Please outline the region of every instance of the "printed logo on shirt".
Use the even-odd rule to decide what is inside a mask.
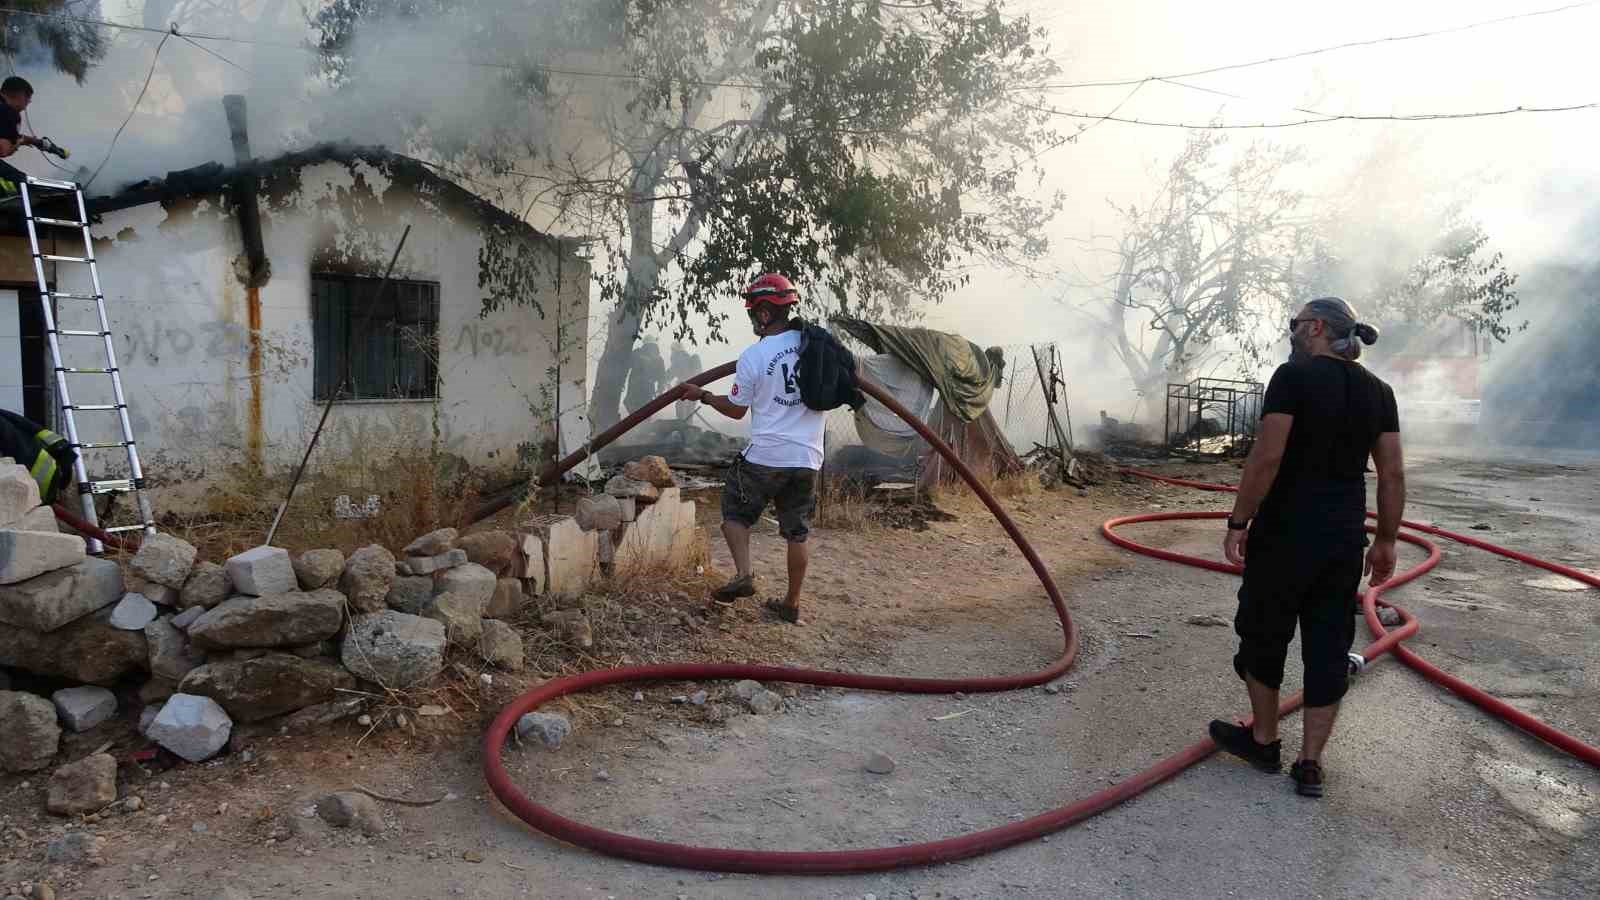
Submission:
[[[783,362],[784,357],[792,356],[798,357],[799,347],[786,348],[775,355],[766,368],[766,375],[775,376],[781,371],[783,382],[782,394],[774,394],[773,401],[780,406],[791,407],[799,406],[803,401],[799,394],[797,379],[798,375],[798,360]]]

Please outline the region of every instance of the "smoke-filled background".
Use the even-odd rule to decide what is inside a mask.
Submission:
[[[1471,389],[1454,386],[1449,370],[1404,371],[1413,400],[1480,394],[1488,411],[1499,384],[1529,435],[1583,413],[1581,399],[1594,385],[1585,333],[1600,338],[1594,252],[1600,232],[1600,109],[1456,119],[1341,121],[1290,127],[1195,132],[1178,126],[1283,124],[1337,115],[1406,116],[1581,105],[1600,100],[1593,75],[1593,35],[1600,33],[1600,3],[1504,2],[1352,2],[1306,6],[1249,0],[1219,6],[1158,0],[1018,1],[1004,6],[1042,26],[1060,71],[1043,94],[1059,131],[1077,138],[1038,153],[1042,176],[1026,185],[1041,198],[1059,191],[1064,203],[1041,231],[1051,250],[1021,271],[973,264],[966,284],[940,304],[906,303],[919,324],[960,333],[982,346],[1058,341],[1074,410],[1159,421],[1161,409],[1145,395],[1169,373],[1264,376],[1287,348],[1275,316],[1211,342],[1188,363],[1139,378],[1109,337],[1120,243],[1131,231],[1128,212],[1158,201],[1175,159],[1205,139],[1207,171],[1220,179],[1262,153],[1283,159],[1273,183],[1298,197],[1284,216],[1320,219],[1344,293],[1362,312],[1383,313],[1379,283],[1462,227],[1479,229],[1510,275],[1520,304],[1504,314],[1505,343],[1469,330],[1460,340],[1480,358]],[[249,97],[252,152],[261,157],[327,140],[380,145],[440,162],[471,188],[558,234],[586,234],[595,224],[542,188],[541,173],[578,170],[595,155],[595,129],[625,106],[628,92],[612,80],[572,75],[529,86],[506,76],[509,67],[559,54],[591,72],[614,70],[604,35],[548,27],[537,3],[494,0],[442,15],[366,25],[349,33],[336,71],[313,48],[327,36],[311,23],[332,4],[258,0],[109,0],[55,8],[155,31],[101,29],[105,55],[79,79],[53,70],[42,50],[16,52],[10,62],[38,88],[29,124],[74,150],[73,164],[97,170],[124,118],[128,121],[93,185],[96,192],[231,155],[220,99],[227,92]],[[710,313],[728,317],[722,337],[695,348],[706,367],[732,359],[748,340],[734,289],[755,272],[739,271]],[[526,170],[509,174],[478,155],[487,144],[525,148]],[[1154,342],[1147,314],[1133,310],[1117,327],[1135,351]],[[596,294],[589,361],[596,366],[612,306]],[[1371,352],[1370,362],[1386,375],[1384,350],[1420,337],[1401,328]],[[1292,58],[1316,47],[1437,32]],[[11,160],[40,175],[50,170],[30,151]],[[1183,74],[1277,57],[1290,58],[1200,74]],[[737,108],[737,90],[715,102]],[[1110,113],[1145,124],[1093,118]]]

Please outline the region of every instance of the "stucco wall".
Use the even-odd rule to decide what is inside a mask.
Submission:
[[[531,285],[546,313],[514,306],[482,318],[479,260],[488,227],[480,218],[365,164],[323,163],[263,186],[263,240],[273,276],[259,291],[259,342],[252,342],[252,298],[235,273],[241,251],[237,221],[220,197],[187,200],[166,208],[153,204],[109,214],[95,231],[102,282],[136,432],[150,478],[202,488],[256,457],[270,470],[297,463],[321,409],[313,400],[313,352],[310,279],[314,271],[380,276],[406,224],[413,227],[395,270],[396,277],[438,282],[440,307],[438,428],[442,449],[476,467],[511,467],[518,443],[537,439],[530,402],[539,403],[553,358],[558,295],[554,248],[540,243],[549,271]],[[409,400],[337,403],[312,468],[326,468],[354,456],[390,451],[398,444],[426,448],[432,438],[436,403]],[[565,353],[563,399],[581,395],[585,363],[581,324],[587,320],[588,269],[569,255],[560,265],[560,316],[579,337]],[[81,289],[81,270],[62,266],[60,290]],[[109,396],[82,393],[75,402],[101,402]],[[180,491],[164,490],[174,504]]]

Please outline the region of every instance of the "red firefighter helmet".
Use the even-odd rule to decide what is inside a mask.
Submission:
[[[784,275],[776,273],[767,273],[759,276],[746,287],[742,293],[747,311],[758,303],[767,302],[779,305],[790,305],[798,302],[798,291]]]

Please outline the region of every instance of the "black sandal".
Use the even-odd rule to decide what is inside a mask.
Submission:
[[[799,624],[799,617],[800,613],[798,605],[789,605],[778,599],[773,598],[766,601],[765,608],[783,621],[792,624]]]
[[[1296,792],[1304,797],[1319,798],[1323,796],[1324,789],[1323,782],[1323,773],[1319,762],[1315,760],[1300,760],[1291,765],[1290,774],[1296,785]]]

